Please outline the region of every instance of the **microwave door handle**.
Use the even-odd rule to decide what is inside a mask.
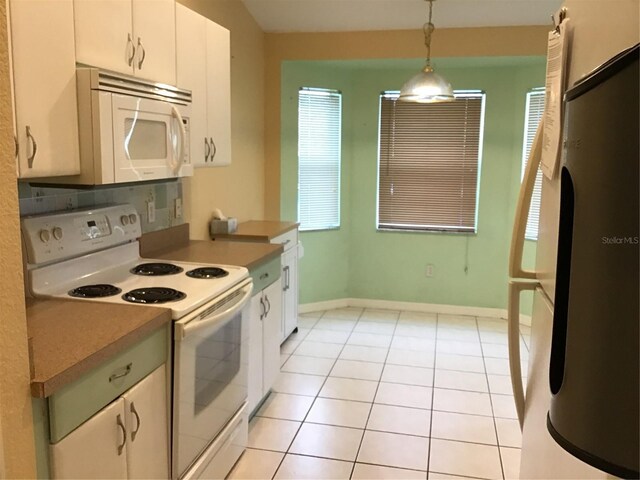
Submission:
[[[175,340],[179,341],[202,330],[217,324],[222,325],[227,321],[233,318],[238,312],[242,310],[249,300],[253,291],[253,284],[249,283],[239,288],[243,291],[242,297],[230,306],[221,312],[202,320],[190,320],[183,323],[180,321],[176,322]],[[231,294],[235,291],[233,290],[228,293]]]
[[[176,106],[172,104],[172,117],[178,121],[180,138],[179,152],[175,161],[171,161],[171,165],[174,175],[177,175],[179,170],[183,163],[185,154],[186,130],[183,120],[182,116]]]

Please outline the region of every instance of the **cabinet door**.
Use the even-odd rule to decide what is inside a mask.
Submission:
[[[248,410],[250,414],[262,399],[263,393],[263,325],[264,309],[262,301],[262,292],[258,292],[251,298],[250,305],[249,353],[248,377]]]
[[[282,340],[286,339],[293,331],[297,326],[298,302],[298,284],[297,245],[285,251],[282,255],[282,291],[283,325],[283,336]]]
[[[19,146],[18,159],[18,169],[20,178],[80,174],[76,83],[75,67],[73,2],[69,0],[52,1],[44,0],[30,1],[10,0],[11,39],[16,120],[16,134]]]
[[[206,44],[207,56],[207,103],[208,135],[213,142],[212,153],[208,165],[215,166],[229,165],[231,161],[231,98],[230,75],[230,31],[210,21],[207,24],[207,40]]]
[[[206,165],[210,148],[208,136],[207,117],[207,57],[205,48],[207,19],[180,4],[176,4],[176,38],[177,60],[177,83],[178,87],[192,90],[192,98],[190,122],[190,144],[191,162],[196,167]]]
[[[127,437],[125,430],[125,413],[124,400],[120,398],[106,407],[59,442],[50,446],[51,470],[52,478],[100,478],[123,479],[127,478],[127,449],[125,444]]]
[[[282,288],[281,279],[279,279],[264,290],[264,297],[267,308],[267,313],[266,317],[263,321],[263,394],[266,394],[274,384],[280,372],[280,350],[282,318]]]
[[[133,479],[142,478],[156,479],[169,477],[169,467],[168,452],[169,448],[168,433],[167,391],[165,365],[157,369],[129,390],[123,395],[127,430],[127,465],[128,477]]]
[[[146,79],[171,85],[176,85],[176,33],[175,0],[132,0],[133,35],[136,48],[134,63],[135,75]]]
[[[74,0],[75,36],[75,45],[77,62],[127,74],[133,74],[134,40],[132,30],[132,17],[131,0]]]

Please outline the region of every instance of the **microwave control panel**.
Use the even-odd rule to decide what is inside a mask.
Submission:
[[[27,256],[27,263],[31,265],[42,265],[91,253],[95,251],[133,241],[141,236],[141,229],[139,216],[132,205],[125,204],[87,210],[81,210],[28,217],[23,218],[21,222],[23,242]]]

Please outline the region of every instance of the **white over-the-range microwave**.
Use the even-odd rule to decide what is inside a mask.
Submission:
[[[47,183],[99,185],[174,178],[193,175],[193,169],[190,157],[190,117],[191,91],[90,67],[78,67],[77,72],[77,84],[81,171],[80,175],[47,179]]]

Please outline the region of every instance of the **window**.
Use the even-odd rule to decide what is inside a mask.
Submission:
[[[527,93],[526,100],[524,131],[524,137],[522,159],[522,171],[521,178],[523,177],[529,155],[539,123],[543,115],[544,110],[545,94],[544,88],[536,88]],[[535,181],[525,234],[525,238],[531,240],[537,240],[541,199],[542,179],[542,171],[538,169]]]
[[[335,90],[303,88],[299,91],[298,106],[298,217],[301,230],[320,230],[340,227],[340,175],[341,153],[341,93]]]
[[[398,102],[398,92],[383,92],[380,101],[380,110],[377,229],[463,232],[475,232],[477,223],[477,201],[479,170],[481,159],[485,94],[478,91],[458,91],[454,102],[425,104]]]

